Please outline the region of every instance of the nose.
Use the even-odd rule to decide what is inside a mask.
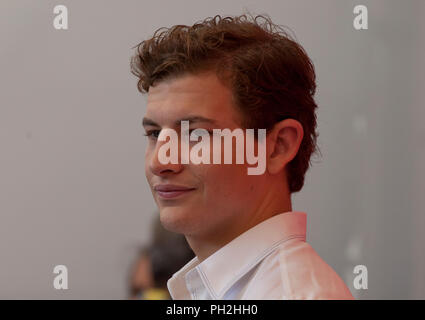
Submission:
[[[155,148],[151,151],[148,150],[147,153],[152,153],[147,155],[149,163],[149,169],[154,175],[161,176],[173,174],[176,174],[182,171],[183,167],[181,163],[180,157],[180,153],[178,149],[179,143],[178,139],[171,139],[169,136],[166,141],[162,141],[161,142],[159,138],[156,142]]]

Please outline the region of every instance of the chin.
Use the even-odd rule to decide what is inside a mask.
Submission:
[[[184,234],[190,233],[190,227],[192,220],[189,215],[190,210],[186,208],[172,207],[165,207],[160,209],[160,220],[163,227],[168,231],[177,233]]]

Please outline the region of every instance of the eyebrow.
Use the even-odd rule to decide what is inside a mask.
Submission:
[[[177,126],[181,126],[181,121],[188,121],[191,123],[197,123],[201,122],[213,124],[216,124],[217,122],[216,120],[208,118],[201,116],[190,116],[178,120],[173,123]],[[150,126],[161,127],[156,122],[149,118],[144,117],[142,123],[143,126]]]

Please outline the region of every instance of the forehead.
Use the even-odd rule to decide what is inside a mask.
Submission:
[[[147,117],[162,125],[173,122],[178,119],[182,119],[189,116],[201,116],[213,119],[223,124],[231,125],[240,122],[240,114],[234,106],[232,100],[232,94],[230,89],[226,86],[222,84],[214,73],[209,72],[196,75],[189,75],[189,74],[159,82],[156,86],[150,87],[148,94],[146,116]]]

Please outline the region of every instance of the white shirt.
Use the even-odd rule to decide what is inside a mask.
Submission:
[[[254,299],[354,299],[349,290],[338,275],[316,252],[306,241],[306,212],[286,212],[269,218],[240,235],[200,263],[196,256],[169,279],[167,285],[172,299]]]

